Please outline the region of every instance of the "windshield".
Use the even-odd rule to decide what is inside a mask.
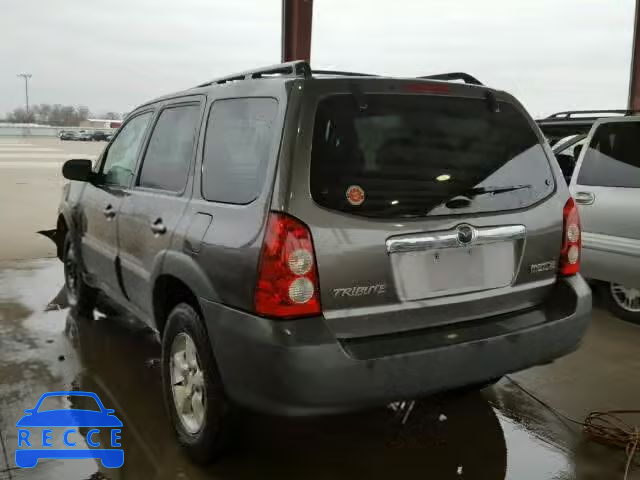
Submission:
[[[359,215],[392,218],[475,213],[517,209],[529,206],[550,194],[554,187],[551,169],[539,140],[526,118],[511,104],[499,102],[499,112],[492,111],[485,100],[417,95],[366,95],[366,107],[362,112],[353,95],[336,95],[320,101],[317,109],[312,150],[311,175],[311,193],[314,200],[324,207]]]

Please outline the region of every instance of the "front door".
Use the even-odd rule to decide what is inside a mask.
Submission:
[[[632,117],[602,120],[596,125],[582,154],[571,184],[571,192],[578,206],[583,232],[583,254],[581,270],[586,277],[622,284],[631,287],[640,287],[640,222],[638,214],[640,207],[640,121]]]
[[[161,111],[153,128],[132,189],[122,203],[119,222],[119,242],[123,284],[130,301],[145,313],[152,314],[152,289],[151,278],[153,271],[160,267],[165,251],[171,247],[172,236],[189,201],[191,185],[189,180],[195,152],[201,116],[201,104],[197,97],[193,102],[168,103]]]
[[[130,185],[138,154],[147,127],[152,115],[150,111],[130,118],[121,129],[102,157],[98,172],[93,182],[87,184],[82,199],[82,220],[83,230],[81,244],[82,257],[85,270],[92,278],[94,283],[102,289],[119,292],[119,286],[117,278],[116,263],[118,252],[117,230],[118,226],[118,216],[126,190]]]

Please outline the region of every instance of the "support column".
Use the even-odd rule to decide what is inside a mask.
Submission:
[[[313,0],[282,0],[282,61],[285,62],[296,60],[303,60],[310,61],[312,22]]]
[[[640,110],[640,20],[640,0],[636,0],[635,19],[633,39],[631,71],[629,93],[629,99],[628,108],[632,110]]]

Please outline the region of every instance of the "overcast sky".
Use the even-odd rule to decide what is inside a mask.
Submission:
[[[566,109],[605,108],[624,108],[627,101],[635,0],[315,0],[311,65],[393,75],[420,75],[449,71],[467,71],[491,86],[513,92],[535,116]],[[279,62],[280,42],[281,0],[109,0],[103,3],[87,0],[4,0],[0,17],[0,114],[24,104],[24,85],[16,74],[25,71],[33,74],[30,91],[32,103],[58,103],[88,106],[93,112],[126,111],[146,100],[227,73]]]

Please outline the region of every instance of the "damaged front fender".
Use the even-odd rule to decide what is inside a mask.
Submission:
[[[58,259],[62,260],[64,241],[64,237],[65,233],[57,228],[56,229],[44,230],[38,231],[37,233],[42,235],[48,238],[53,241],[56,246],[56,252]]]

